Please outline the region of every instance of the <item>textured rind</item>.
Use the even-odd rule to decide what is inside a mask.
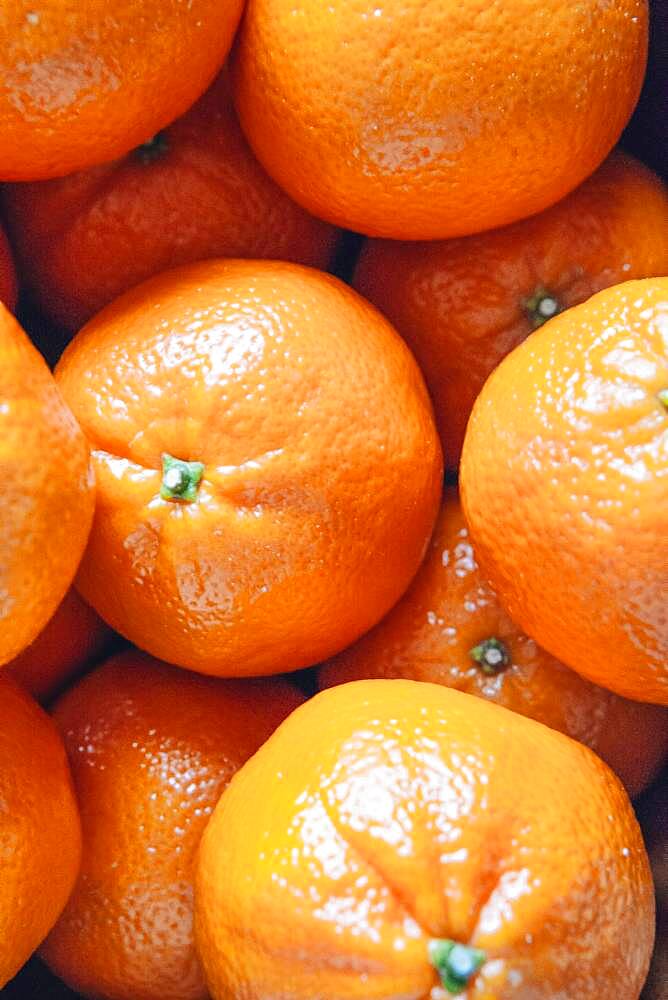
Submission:
[[[635,816],[619,782],[594,754],[564,736],[506,710],[440,686],[401,680],[356,682],[323,692],[295,712],[236,776],[222,797],[201,842],[196,885],[196,936],[213,1000],[259,1000],[270,996],[296,1000],[437,1000],[437,975],[428,960],[428,939],[444,936],[485,949],[486,963],[462,995],[463,1000],[550,1000],[558,996],[590,1000],[616,996],[637,1000],[649,963],[654,937],[654,902],[649,864]]]
[[[481,565],[513,618],[541,645],[586,677],[626,697],[668,705],[668,411],[656,395],[668,385],[668,277],[624,283],[553,319],[506,358],[490,377],[474,407],[463,450],[461,473],[462,501]]]
[[[145,141],[185,111],[206,90],[228,53],[242,11],[242,0],[115,0],[113,7],[95,0],[55,0],[42,4],[26,0],[13,0],[0,6],[0,180],[35,180],[55,177],[114,159]]]
[[[57,380],[91,442],[98,485],[95,523],[77,581],[81,593],[114,628],[156,657],[202,672],[227,676],[276,673],[309,665],[343,648],[378,621],[406,588],[424,554],[438,509],[442,479],[441,455],[429,399],[417,365],[399,336],[372,306],[333,277],[295,265],[263,261],[214,261],[182,268],[144,283],[99,314],[72,342],[55,371]],[[162,453],[206,466],[196,502],[182,505],[159,499]]]
[[[526,0],[503,4],[472,0],[331,0],[249,0],[234,53],[235,97],[245,134],[268,172],[295,199],[315,215],[368,235],[405,239],[431,239],[465,235],[512,222],[547,208],[569,192],[599,165],[616,142],[638,99],[647,60],[647,0],[585,0],[577,5]]]
[[[200,837],[221,792],[234,773],[304,697],[285,681],[220,681],[183,672],[131,650],[110,659],[69,690],[54,706],[54,719],[65,741],[80,805],[83,830],[83,858],[79,878],[65,910],[39,952],[53,970],[81,995],[118,1000],[203,1000],[207,996],[194,946],[192,926],[193,866]]]
[[[0,303],[0,482],[2,486],[2,558],[0,562],[0,665],[10,661],[31,643],[46,625],[70,586],[80,561],[92,521],[94,501],[93,478],[88,445],[69,408],[65,404],[44,361],[8,311]]]
[[[0,883],[0,988],[15,975],[48,933],[63,909],[78,873],[81,850],[81,836],[78,812],[64,748],[53,723],[29,696],[10,678],[0,675],[0,862],[2,873]]]

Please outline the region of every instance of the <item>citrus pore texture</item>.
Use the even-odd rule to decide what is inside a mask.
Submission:
[[[211,994],[217,1000],[231,997],[311,1000],[314,996],[352,1000],[439,997],[438,977],[428,958],[429,939],[445,938],[483,949],[486,961],[463,995],[472,1000],[637,997],[647,971],[653,940],[654,899],[648,861],[633,809],[616,778],[592,752],[549,728],[471,696],[436,685],[402,680],[375,680],[342,685],[317,695],[294,713],[236,775],[220,800],[201,842],[196,885],[196,935]]]
[[[47,624],[71,584],[85,546],[93,515],[93,482],[88,445],[69,408],[65,404],[44,361],[10,313],[0,304],[0,480],[2,484],[2,559],[0,563],[0,664],[6,663],[25,649]]]
[[[668,277],[626,282],[605,290],[550,321],[511,353],[491,375],[474,407],[464,444],[460,476],[463,506],[481,567],[513,619],[548,651],[587,678],[624,696],[668,705],[667,511],[668,507],[668,407],[660,398],[668,386]]]
[[[261,162],[284,189],[314,214],[367,235],[411,239],[445,238],[493,228],[540,211],[565,195],[596,168],[616,142],[636,102],[644,74],[647,45],[647,0],[585,0],[577,5],[533,0],[491,4],[485,0],[342,0],[249,0],[234,57],[236,103],[244,130]]]
[[[76,336],[57,368],[57,380],[91,443],[97,480],[97,504],[92,536],[76,582],[83,595],[112,626],[141,647],[167,661],[207,673],[227,675],[274,673],[309,665],[347,645],[379,620],[405,589],[423,556],[438,508],[442,471],[441,454],[428,396],[416,364],[400,337],[373,307],[335,278],[301,266],[263,261],[213,261],[176,270],[143,284],[103,311]],[[202,479],[192,503],[172,502],[161,497],[163,455],[204,464]]]

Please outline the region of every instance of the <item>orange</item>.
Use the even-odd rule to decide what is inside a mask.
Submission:
[[[668,705],[668,563],[667,556],[668,526],[668,277],[618,284],[555,318],[513,351],[491,375],[474,407],[463,450],[460,478],[463,504],[480,564],[511,616],[536,642],[582,675],[626,697]]]
[[[112,638],[112,633],[95,612],[82,600],[74,589],[70,589],[53,616],[39,636],[16,658],[8,664],[6,670],[36,698],[42,701],[48,701],[74,676],[101,654]]]
[[[492,701],[560,731],[594,749],[621,778],[631,796],[637,795],[655,776],[668,752],[668,710],[624,699],[581,678],[529,639],[509,618],[481,574],[455,490],[447,490],[427,556],[409,590],[378,626],[319,670],[319,686],[324,687],[361,679],[402,678],[438,683]]]
[[[0,564],[0,665],[12,659],[36,638],[55,612],[71,582],[83,552],[91,524],[94,501],[92,475],[88,446],[70,410],[65,404],[44,361],[9,312],[0,303],[0,481],[2,485],[2,557]]]
[[[440,450],[427,393],[417,366],[400,337],[373,307],[334,277],[292,264],[261,261],[214,261],[188,266],[155,278],[122,297],[91,321],[71,343],[57,367],[57,381],[91,442],[98,486],[95,522],[77,582],[83,596],[110,625],[140,647],[165,660],[206,673],[228,676],[276,673],[309,665],[343,648],[377,622],[407,587],[423,556],[438,509],[442,471]]]
[[[78,873],[81,851],[81,832],[72,783],[63,746],[53,723],[28,694],[4,674],[0,679],[0,838],[2,873],[0,884],[0,989],[13,977],[50,930],[64,907]]]
[[[64,913],[40,951],[50,967],[76,991],[103,1000],[204,1000],[207,994],[193,942],[192,923],[193,864],[200,837],[221,792],[236,770],[304,698],[284,681],[222,681],[188,674],[132,651],[110,659],[60,698],[53,715],[65,740],[81,811],[83,830],[83,861],[79,879]]]
[[[218,256],[279,258],[327,268],[337,241],[337,230],[306,214],[271,181],[250,152],[232,109],[227,74],[223,74],[193,109],[153,139],[118,161],[50,182],[11,185],[5,189],[5,206],[23,277],[43,310],[65,328],[76,329],[121,293],[154,274],[177,264]]]
[[[352,683],[321,693],[294,713],[235,777],[222,797],[202,838],[196,882],[196,936],[213,1000],[277,998],[291,1000],[442,1000],[454,994],[472,1000],[600,1000],[615,997],[637,1000],[649,964],[654,932],[654,905],[651,875],[639,828],[623,788],[604,764],[586,748],[538,723],[459,692],[424,682],[375,680]]]
[[[423,243],[369,241],[363,248],[355,276],[355,287],[382,310],[406,340],[423,370],[431,394],[443,447],[446,467],[457,468],[467,422],[475,399],[489,375],[507,353],[552,315],[582,301],[603,288],[626,280],[668,274],[668,193],[662,182],[643,165],[618,151],[588,180],[560,203],[540,214],[503,229],[450,241]]]
[[[37,5],[25,0],[6,0],[0,12],[0,180],[32,180],[58,176],[118,157],[146,140],[186,110],[208,87],[227,55],[243,7],[242,0],[119,0],[110,8],[97,0],[55,0]]]
[[[264,167],[293,198],[315,215],[370,236],[415,240],[461,236],[510,223],[540,211],[559,200],[595,170],[615,144],[638,98],[645,70],[648,32],[646,0],[584,0],[576,5],[554,0],[538,5],[532,0],[516,0],[512,4],[462,0],[371,0],[248,0],[234,58],[236,103],[245,133]]]
[[[15,309],[17,297],[17,290],[16,277],[12,254],[8,241],[3,229],[0,226],[0,300],[10,311]]]

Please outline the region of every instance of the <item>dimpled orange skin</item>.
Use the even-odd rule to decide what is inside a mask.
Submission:
[[[295,199],[315,215],[371,236],[416,240],[465,235],[510,223],[546,208],[568,193],[599,165],[616,142],[638,99],[645,69],[648,31],[646,0],[585,0],[577,6],[524,0],[508,5],[468,0],[338,0],[249,0],[234,54],[236,103],[245,133],[267,171]]]
[[[245,142],[232,107],[226,73],[221,75],[212,88],[188,113],[163,131],[152,149],[133,150],[124,159],[50,182],[6,186],[4,193],[5,206],[24,280],[44,312],[66,329],[79,329],[89,318],[124,291],[166,268],[211,257],[254,257],[290,260],[326,269],[331,262],[339,231],[307,214],[279,189],[260,166]]]
[[[0,152],[0,180],[35,180],[59,176],[122,156],[180,115],[204,92],[220,68],[230,48],[242,10],[242,0],[119,0],[110,8],[96,0],[52,0],[48,3],[35,3],[31,0],[10,0],[0,12],[0,132],[4,140]]]
[[[668,752],[668,712],[665,708],[624,699],[587,681],[540,648],[513,623],[480,572],[455,489],[447,490],[426,558],[406,594],[374,629],[319,669],[318,682],[321,688],[356,680],[379,678],[402,678],[442,684],[491,701],[550,726],[591,747],[618,774],[630,795],[635,797],[655,776]],[[496,674],[486,674],[470,652],[488,639],[498,639],[507,651],[509,663]]]
[[[7,675],[0,674],[0,841],[2,847],[2,877],[0,884],[0,989],[13,977],[48,933],[63,909],[78,874],[81,852],[81,834],[78,812],[64,748],[53,723],[31,697]]]
[[[362,249],[353,285],[388,317],[410,346],[423,370],[433,401],[447,469],[458,467],[467,422],[474,402],[485,381],[504,356],[531,333],[538,320],[530,302],[548,294],[562,310],[579,303],[601,289],[626,280],[668,274],[668,192],[657,176],[631,157],[616,151],[597,172],[564,200],[540,214],[502,229],[450,241],[422,243],[370,240]]]
[[[152,654],[179,665],[220,676],[276,673],[310,665],[346,646],[378,621],[405,589],[421,561],[439,507],[442,470],[440,449],[428,396],[418,368],[403,341],[371,305],[333,277],[297,265],[262,261],[217,261],[188,266],[150,280],[101,312],[72,342],[57,367],[57,380],[91,442],[98,486],[95,526],[76,582],[82,594],[116,630]],[[187,503],[161,499],[162,454],[205,464],[197,498]]]
[[[109,643],[113,634],[92,608],[85,603],[75,590],[71,588],[42,632],[19,656],[8,664],[5,669],[36,698],[47,703],[65,683],[98,657]]]
[[[0,299],[11,312],[15,309],[17,297],[17,287],[16,276],[11,249],[7,240],[4,230],[0,227]]]
[[[637,998],[648,967],[653,941],[654,900],[648,861],[632,808],[618,780],[590,750],[539,724],[481,700],[440,686],[403,680],[375,680],[344,685],[321,693],[294,713],[233,780],[220,801],[202,839],[196,882],[196,937],[213,1000],[279,998],[287,1000],[446,1000],[428,956],[429,940],[444,938],[485,950],[486,960],[459,995],[465,1000],[531,1000]]]
[[[193,675],[131,651],[112,658],[69,690],[57,703],[53,716],[65,740],[81,811],[83,830],[83,859],[80,877],[63,915],[40,951],[52,970],[79,993],[109,1000],[204,1000],[207,994],[194,947],[192,925],[193,863],[202,832],[223,788],[237,769],[304,698],[296,689],[283,681],[224,681]]]
[[[603,291],[553,320],[517,348],[491,375],[475,405],[465,438],[460,475],[463,505],[481,567],[514,620],[536,641],[580,674],[624,696],[668,705],[668,564],[666,558],[668,491],[668,400],[662,404],[660,394],[668,388],[668,277],[625,283]]]
[[[94,501],[93,479],[88,446],[70,410],[66,406],[44,361],[10,313],[0,303],[0,480],[2,484],[2,558],[0,562],[0,665],[9,661],[25,649],[46,626],[72,582],[85,546],[92,521]]]

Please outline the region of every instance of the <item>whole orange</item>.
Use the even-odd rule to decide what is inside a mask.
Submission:
[[[65,740],[81,812],[83,831],[83,859],[80,877],[65,910],[40,952],[53,971],[78,992],[104,1000],[204,1000],[207,994],[193,942],[192,925],[193,864],[201,835],[221,792],[236,770],[304,698],[285,681],[222,681],[188,674],[133,651],[112,658],[67,692],[54,708],[54,718]]]
[[[0,226],[0,302],[4,303],[9,310],[13,311],[16,305],[17,295],[17,285],[12,253],[4,231]]]
[[[386,240],[368,241],[362,250],[354,280],[355,287],[381,309],[407,341],[423,370],[433,401],[447,468],[458,467],[466,426],[474,401],[488,376],[507,353],[554,314],[579,303],[601,289],[625,280],[668,274],[668,190],[643,164],[620,152],[615,152],[597,172],[568,197],[543,213],[498,230],[450,241],[411,244]]]
[[[263,261],[213,261],[192,265],[155,277],[117,300],[89,323],[70,344],[56,370],[57,381],[91,442],[98,485],[94,529],[76,582],[84,597],[119,633],[160,658],[201,672],[228,676],[276,673],[309,665],[343,648],[376,623],[406,589],[424,554],[438,509],[442,474],[441,455],[428,396],[414,359],[396,332],[370,304],[333,277],[298,265]]]
[[[75,330],[118,295],[152,275],[178,264],[219,256],[277,258],[325,268],[330,264],[338,235],[337,230],[308,215],[273,183],[255,159],[241,132],[232,107],[227,76],[224,72],[203,98],[179,120],[122,159],[53,181],[6,186],[4,193],[5,207],[23,278],[44,312],[64,327]]]
[[[615,144],[638,98],[645,70],[648,32],[646,0],[586,0],[574,5],[555,0],[539,5],[533,0],[487,3],[477,0],[363,0],[249,0],[235,51],[235,97],[244,130],[264,167],[287,192],[313,214],[366,235],[415,240],[465,235],[510,223],[540,211],[559,200],[595,170]]]
[[[491,375],[474,406],[463,449],[460,479],[464,509],[481,566],[510,614],[528,634],[558,658],[584,676],[626,697],[668,705],[668,462],[668,277],[619,284],[558,316],[513,351]]]
[[[64,749],[53,723],[31,697],[5,674],[0,679],[0,838],[2,874],[0,884],[0,989],[11,979],[38,946],[60,915],[77,877],[81,853],[81,831],[71,778]]]
[[[356,643],[322,666],[317,676],[320,688],[362,679],[401,678],[438,683],[481,697],[545,724],[589,746],[619,775],[630,795],[635,796],[654,778],[668,752],[668,711],[662,707],[625,699],[585,680],[542,649],[513,623],[481,574],[455,489],[447,491],[425,561],[405,595],[380,623]]]
[[[13,317],[0,302],[0,482],[2,486],[2,555],[0,562],[0,665],[9,661],[25,649],[46,626],[71,583],[85,547],[92,520],[94,503],[93,482],[88,445],[69,408],[65,405],[46,364]]]
[[[423,682],[375,680],[352,683],[323,692],[297,710],[237,774],[224,793],[202,838],[195,889],[196,938],[213,1000],[279,998],[283,1000],[440,1000],[455,994],[471,1000],[600,1000],[615,997],[637,1000],[648,967],[654,935],[654,904],[651,873],[639,828],[623,787],[589,749],[538,723],[460,692]]]
[[[33,180],[59,176],[116,158],[146,140],[186,110],[208,87],[228,53],[242,10],[243,0],[116,0],[112,9],[97,0],[54,0],[36,5],[26,0],[10,0],[0,10],[0,180]]]
[[[37,699],[48,702],[69,680],[99,656],[111,640],[113,633],[72,587],[67,593],[54,615],[40,634],[21,654],[6,666],[6,670]]]

